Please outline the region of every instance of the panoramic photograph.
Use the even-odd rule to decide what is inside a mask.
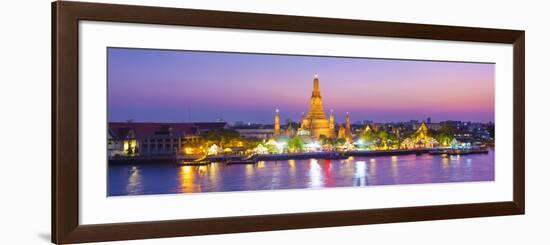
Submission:
[[[127,48],[109,47],[107,51],[107,86],[108,90],[107,117],[107,196],[118,196],[302,189],[345,188],[375,188],[379,186],[418,184],[444,184],[462,182],[495,181],[495,63],[295,55]]]

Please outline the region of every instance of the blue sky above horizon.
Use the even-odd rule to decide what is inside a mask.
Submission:
[[[308,111],[314,73],[319,75],[325,113],[334,110],[336,121],[342,122],[347,111],[353,121],[371,120],[377,122],[421,120],[431,117],[433,121],[454,120],[484,122],[494,121],[494,64],[382,59],[329,57],[211,52],[114,48],[108,48],[108,121],[124,121],[128,120],[154,122],[216,121],[219,117],[231,123],[236,121],[266,123],[272,123],[275,109],[279,109],[282,120],[298,121],[301,113]]]

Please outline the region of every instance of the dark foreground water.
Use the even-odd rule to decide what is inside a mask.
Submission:
[[[426,154],[418,156],[414,155],[370,157],[356,157],[345,160],[314,160],[263,161],[253,165],[235,165],[213,164],[206,166],[178,166],[170,164],[110,165],[108,169],[108,196],[179,193],[211,192],[310,188],[341,187],[410,184],[452,182],[487,181],[494,181],[494,153],[491,149],[488,154],[481,154],[457,156],[438,156]]]

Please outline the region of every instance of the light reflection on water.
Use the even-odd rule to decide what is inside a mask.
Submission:
[[[322,187],[323,185],[323,177],[321,172],[321,168],[318,163],[318,160],[316,159],[311,159],[310,162],[310,167],[309,174],[310,182],[309,186],[314,188],[317,187]]]
[[[366,168],[366,162],[364,161],[358,161],[356,162],[355,163],[355,171],[354,176],[356,180],[354,184],[354,186],[365,186],[366,184],[367,175]]]
[[[130,169],[131,173],[130,176],[128,178],[128,183],[126,187],[126,192],[131,195],[135,195],[140,193],[141,191],[141,177],[139,171],[139,170],[136,166],[132,166],[131,171]]]
[[[372,157],[356,157],[343,160],[325,160],[321,159],[274,161],[262,161],[252,165],[235,165],[213,164],[206,166],[178,166],[171,164],[109,165],[108,196],[151,194],[208,192],[285,189],[366,186],[381,185],[478,181],[494,181],[494,155],[492,150],[487,154],[455,156],[437,156],[428,154]]]

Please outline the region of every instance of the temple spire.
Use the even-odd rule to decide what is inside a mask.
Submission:
[[[338,133],[337,137],[340,138],[345,138],[345,129],[341,123],[339,123]]]
[[[318,75],[315,75],[313,81],[313,88],[310,100],[310,108],[306,115],[302,119],[301,129],[300,132],[307,132],[316,139],[323,135],[330,138],[333,134],[329,128],[329,121],[326,116],[323,107],[322,99],[320,91],[320,84]]]
[[[279,113],[279,109],[276,109],[276,111],[274,123],[274,136],[279,136],[280,134],[280,122]]]
[[[320,97],[320,92],[319,79],[318,74],[315,74],[314,77],[313,84],[313,88],[312,97]]]
[[[350,113],[346,112],[346,116],[345,131],[346,138],[347,140],[351,140],[352,137],[351,126],[349,114]]]

